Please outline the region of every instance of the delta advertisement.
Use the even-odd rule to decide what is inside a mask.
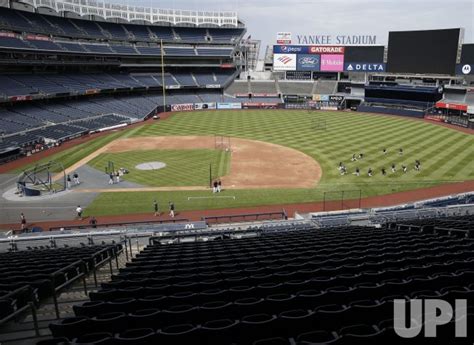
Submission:
[[[382,63],[374,63],[354,62],[344,63],[344,71],[351,72],[385,72],[386,68],[386,64]]]

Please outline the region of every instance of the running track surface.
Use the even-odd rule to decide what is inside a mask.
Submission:
[[[384,207],[407,203],[470,191],[474,191],[474,181],[464,181],[466,182],[455,183],[379,196],[361,199],[360,208]],[[210,210],[176,212],[176,218],[187,219],[191,221],[197,221],[204,217],[236,215],[286,211],[289,217],[293,216],[295,212],[302,213],[319,212],[324,211],[324,202],[312,203],[264,206],[257,207]],[[110,134],[106,132],[94,134],[72,140],[60,146],[0,166],[0,173],[4,173],[49,156],[103,135]],[[169,219],[167,214],[155,218],[150,210],[151,213],[97,217],[98,224],[128,222],[152,221]],[[46,230],[52,227],[64,227],[88,224],[88,219],[81,220],[28,223],[28,227],[38,226]],[[468,134],[474,134],[474,130],[428,120],[406,118],[410,120],[422,121],[450,128]],[[1,228],[17,230],[20,228],[20,224],[3,224]],[[338,210],[343,207],[337,202],[333,205],[329,205],[330,210]],[[160,115],[162,120],[168,118],[172,113],[165,113]],[[126,127],[126,129],[143,125],[143,122]],[[347,204],[356,205],[348,200]],[[154,121],[149,119],[145,124]],[[385,115],[373,114],[379,116],[391,116]],[[327,211],[328,203],[325,205]]]

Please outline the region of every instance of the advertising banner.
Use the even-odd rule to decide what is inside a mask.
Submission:
[[[27,40],[32,40],[47,41],[51,41],[51,39],[49,37],[45,36],[29,34],[25,36]]]
[[[14,33],[10,32],[0,32],[0,37],[9,37],[13,38],[14,37],[18,37],[18,35]]]
[[[313,101],[324,101],[328,102],[330,97],[329,95],[315,94],[313,96]]]
[[[338,54],[326,54],[321,56],[321,71],[326,72],[343,72],[344,68],[344,55]]]
[[[458,104],[441,102],[437,102],[436,105],[437,108],[448,109],[453,110],[457,110],[467,112],[468,108],[468,106],[464,104]]]
[[[312,54],[301,54],[297,55],[297,71],[320,71],[320,55]]]
[[[456,67],[456,75],[474,75],[474,65],[466,64],[458,64]]]
[[[286,74],[286,79],[289,80],[312,80],[312,72],[310,71],[287,71]]]
[[[329,97],[329,102],[333,103],[337,103],[339,104],[343,102],[344,100],[344,96],[332,95],[330,96]]]
[[[291,44],[292,40],[292,33],[290,32],[278,32],[277,35],[277,43],[280,44]]]
[[[386,68],[386,64],[382,63],[370,63],[350,62],[346,62],[344,65],[344,71],[351,72],[385,72]]]
[[[217,109],[240,109],[242,108],[242,104],[240,103],[217,103]]]
[[[279,103],[261,102],[262,103],[254,102],[250,102],[246,103],[243,103],[242,105],[243,109],[278,109],[279,107]]]
[[[255,98],[275,98],[279,97],[279,95],[275,93],[254,93],[251,95]]]
[[[284,45],[283,45],[276,45],[272,48],[274,53],[285,54],[308,54],[309,52],[309,47],[307,46]]]
[[[15,102],[22,101],[32,100],[32,96],[28,95],[24,95],[20,96],[13,96],[9,97],[9,99],[11,102]]]
[[[217,89],[221,87],[219,84],[208,84],[207,83],[206,88],[211,89]]]
[[[344,54],[345,50],[345,47],[341,46],[310,46],[309,48],[309,52],[313,54]]]
[[[171,106],[171,110],[172,112],[183,111],[190,111],[194,110],[194,104],[190,103],[188,104],[176,104]]]
[[[216,103],[198,103],[194,104],[194,109],[197,110],[205,110],[209,109],[211,110],[215,110],[217,107]]]
[[[276,71],[292,71],[296,70],[296,59],[297,55],[295,54],[274,54],[274,60],[273,69]]]

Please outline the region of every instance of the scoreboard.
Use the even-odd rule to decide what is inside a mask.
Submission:
[[[274,54],[274,61],[273,65],[274,71],[302,71],[325,72],[344,72],[344,55],[345,47],[339,46],[303,46],[281,45],[275,45],[273,50]]]
[[[312,46],[290,45],[275,45],[273,48],[274,57],[273,64],[274,71],[317,72],[385,72],[384,54],[385,46]]]

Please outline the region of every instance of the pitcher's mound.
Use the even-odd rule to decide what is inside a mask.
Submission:
[[[139,170],[157,170],[162,169],[166,167],[166,164],[162,162],[145,162],[147,163],[142,163],[136,166],[135,168]]]

